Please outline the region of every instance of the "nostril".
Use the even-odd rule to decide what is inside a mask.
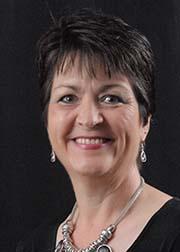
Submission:
[[[77,120],[78,125],[83,126],[90,128],[93,128],[100,124],[101,124],[105,121],[104,120],[103,116],[98,113],[99,114],[93,115],[89,115],[88,117],[88,115],[84,113],[82,117],[78,117]]]

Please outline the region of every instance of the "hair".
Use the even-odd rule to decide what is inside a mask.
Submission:
[[[109,79],[114,74],[119,73],[126,76],[130,82],[135,96],[139,106],[139,112],[144,124],[147,123],[149,115],[153,115],[155,111],[154,71],[155,66],[153,53],[149,42],[146,37],[122,20],[121,18],[90,10],[84,9],[70,14],[62,15],[59,19],[39,41],[38,46],[39,51],[38,56],[39,80],[41,92],[41,100],[43,119],[47,127],[47,112],[54,75],[60,71],[62,73],[74,66],[75,60],[78,55],[79,69],[84,72],[84,68],[91,78],[96,78],[97,72],[97,64],[101,66]]]

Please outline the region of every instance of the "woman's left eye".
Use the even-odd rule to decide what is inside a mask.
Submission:
[[[121,99],[119,96],[113,95],[105,95],[100,98],[100,102],[103,102],[107,104],[112,104],[123,103],[122,97]]]

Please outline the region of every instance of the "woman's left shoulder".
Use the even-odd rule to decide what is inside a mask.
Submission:
[[[166,245],[165,247],[169,247],[169,252],[180,252],[180,199],[176,197],[174,197],[167,202],[164,207],[164,218],[163,218],[166,223],[166,227],[167,226],[169,231],[167,237],[165,241]],[[163,230],[162,231],[163,233]]]
[[[180,198],[174,197],[172,198],[166,202],[164,207],[166,211],[164,212],[168,215],[170,215],[170,213],[173,213],[172,217],[177,218],[175,217],[179,218],[180,216]],[[180,221],[178,224],[180,225]]]
[[[174,197],[170,199],[162,206],[162,208],[158,211],[157,216],[158,214],[161,220],[161,221],[165,222],[168,227],[169,225],[169,230],[180,230],[180,199],[176,197]]]
[[[161,207],[151,218],[146,225],[141,234],[136,241],[130,251],[143,251],[150,252],[154,251],[163,252],[180,252],[180,199],[176,198],[169,197],[169,198]]]

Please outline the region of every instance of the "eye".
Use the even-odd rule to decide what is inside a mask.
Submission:
[[[100,102],[102,102],[108,104],[112,104],[112,105],[120,103],[124,103],[121,97],[114,95],[105,95],[100,98]]]
[[[76,102],[78,98],[74,95],[66,95],[64,96],[59,99],[59,102],[67,104],[72,104]]]

